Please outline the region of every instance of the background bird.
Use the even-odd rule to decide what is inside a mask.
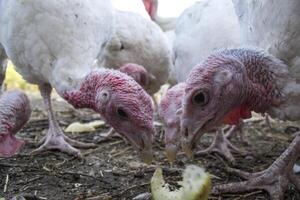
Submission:
[[[13,155],[26,143],[22,140],[17,138],[15,135],[27,122],[29,120],[31,113],[30,103],[28,97],[23,93],[19,91],[8,91],[0,95],[0,157],[9,157]]]
[[[165,131],[165,141],[166,155],[168,159],[170,162],[174,162],[176,158],[177,153],[180,146],[180,137],[181,139],[180,130],[180,115],[176,112],[181,109],[181,104],[183,96],[184,96],[185,84],[186,83],[182,82],[170,88],[162,98],[158,108],[159,115],[163,122]]]
[[[150,96],[131,78],[120,72],[112,70],[92,70],[93,63],[102,50],[105,43],[109,40],[112,33],[113,17],[113,8],[109,0],[101,1],[92,0],[84,1],[37,1],[30,0],[22,2],[17,0],[1,1],[0,30],[0,40],[5,49],[8,56],[25,79],[30,82],[38,85],[45,104],[49,119],[49,130],[40,147],[34,153],[49,149],[56,149],[74,155],[80,156],[80,152],[73,147],[89,148],[95,145],[78,142],[65,136],[58,123],[53,113],[50,97],[53,86],[59,94],[76,108],[90,108],[101,114],[102,117],[120,133],[127,138],[142,155],[147,160],[151,159],[151,143],[154,132],[153,119],[153,110]]]
[[[155,75],[150,74],[143,66],[132,63],[129,63],[119,68],[119,71],[126,74],[131,77],[138,83],[146,90],[148,88],[151,81],[155,81],[157,79],[153,76]]]
[[[164,32],[168,32],[174,30],[176,25],[176,22],[177,18],[173,17],[163,17],[159,16],[158,12],[159,2],[158,0],[143,0],[143,1],[145,8],[149,15],[152,20],[159,25]]]
[[[162,85],[166,83],[169,77],[170,69],[172,68],[171,49],[164,34],[156,24],[149,20],[145,19],[137,14],[128,12],[116,11],[115,14],[115,31],[107,44],[103,54],[99,59],[99,65],[109,68],[119,69],[123,65],[130,63],[138,64],[144,67],[153,78],[147,86],[146,91],[151,95],[158,91]]]

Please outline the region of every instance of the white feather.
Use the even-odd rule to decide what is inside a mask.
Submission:
[[[240,33],[238,20],[231,0],[206,0],[196,3],[184,11],[177,21],[176,29],[175,33],[176,35],[173,48],[173,57],[175,65],[175,72],[178,82],[185,81],[191,69],[197,64],[201,62],[214,51],[222,48],[231,47],[236,47],[240,45]]]
[[[135,63],[141,65],[150,73],[155,76],[156,80],[151,82],[147,91],[152,94],[158,91],[161,85],[165,84],[167,82],[172,64],[171,57],[171,47],[165,35],[159,27],[155,23],[150,20],[145,19],[137,14],[128,12],[117,11],[115,17],[115,31],[111,39],[108,43],[103,54],[99,60],[100,66],[117,69],[123,65],[129,63]]]
[[[244,1],[234,0],[237,16],[238,14],[241,26],[242,39],[245,44],[250,45],[257,46],[267,51],[285,62],[288,66],[289,73],[281,71],[284,69],[272,69],[277,77],[276,82],[279,88],[281,88],[285,98],[285,102],[278,107],[274,107],[268,112],[273,116],[285,120],[300,120],[300,19],[300,0],[289,0],[285,1],[277,0],[242,0]]]
[[[27,81],[36,84],[50,83],[56,89],[62,91],[76,87],[80,79],[87,75],[91,69],[94,61],[101,52],[101,45],[108,40],[112,32],[113,16],[113,9],[109,0],[84,0],[2,0],[0,7],[0,41],[3,45],[9,58],[12,60],[17,69]]]

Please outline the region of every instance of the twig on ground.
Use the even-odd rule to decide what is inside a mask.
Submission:
[[[119,194],[118,195],[120,196],[127,192],[131,190],[139,187],[143,187],[151,184],[149,183],[151,182],[146,182],[148,183],[142,183],[138,185],[134,185],[130,187],[125,189]]]
[[[7,173],[6,178],[3,192],[6,193],[9,180],[9,176]]]
[[[111,155],[111,158],[113,158],[124,154],[132,148],[130,145],[129,147],[128,147],[123,150]]]

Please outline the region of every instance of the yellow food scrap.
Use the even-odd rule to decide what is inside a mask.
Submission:
[[[162,169],[158,168],[155,172],[151,180],[151,189],[152,195],[154,200],[207,200],[210,194],[211,190],[211,178],[209,174],[202,168],[194,165],[190,165],[184,170],[183,175],[183,180],[177,183],[182,186],[174,191],[170,191],[169,185],[165,183],[162,173]]]
[[[65,130],[65,132],[78,133],[88,132],[92,132],[96,130],[96,128],[100,127],[106,124],[104,123],[106,122],[99,120],[91,122],[87,123],[84,123],[76,122],[69,125]]]

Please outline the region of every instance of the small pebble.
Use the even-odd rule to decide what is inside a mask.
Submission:
[[[297,164],[295,164],[293,168],[294,173],[300,173],[300,166]]]
[[[249,155],[244,158],[247,160],[253,160],[254,159],[253,156],[249,156]]]

